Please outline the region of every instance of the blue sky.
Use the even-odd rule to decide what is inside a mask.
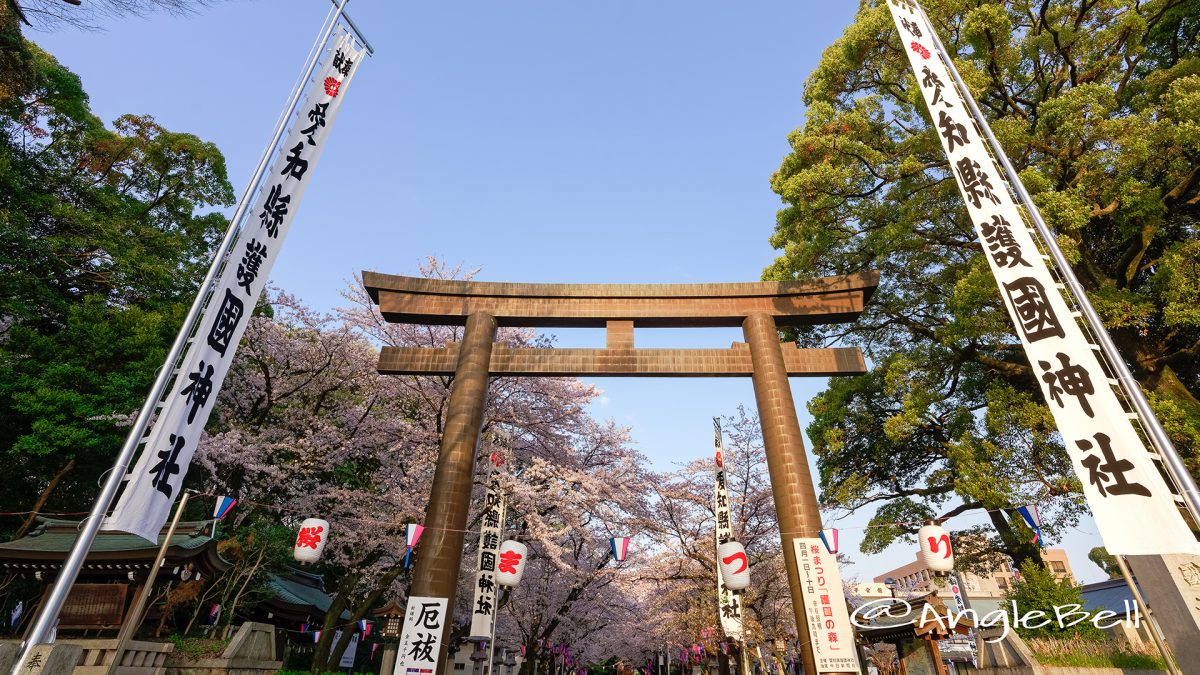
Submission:
[[[855,2],[673,0],[592,2],[405,2],[354,0],[347,9],[376,50],[353,83],[272,277],[273,282],[320,309],[339,305],[339,290],[360,269],[411,275],[427,255],[481,269],[481,281],[672,283],[756,280],[776,254],[767,243],[780,202],[767,181],[788,151],[787,134],[803,122],[802,84],[828,46],[854,18]],[[257,0],[225,3],[188,17],[156,15],[107,23],[96,33],[68,30],[31,36],[83,79],[95,112],[108,122],[125,113],[152,114],[168,129],[190,132],[217,144],[227,157],[230,179],[240,192],[249,178],[329,4],[321,0]],[[640,448],[660,469],[710,453],[712,416],[755,404],[749,379],[605,379],[595,412],[629,426]],[[863,580],[913,559],[915,548],[901,545],[870,559],[856,552],[865,515],[836,524]],[[636,341],[642,347],[727,347],[741,331],[638,330]],[[1103,577],[1085,553],[1099,541],[1089,520],[1067,542],[1074,569],[1086,581]],[[824,386],[823,380],[791,380],[803,427],[809,422],[803,406]],[[603,346],[600,331],[558,331],[560,345]],[[961,517],[948,524],[951,530],[983,520]]]

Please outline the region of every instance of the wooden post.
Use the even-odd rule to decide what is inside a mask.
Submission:
[[[476,312],[468,317],[458,355],[454,379],[425,521],[426,528],[421,539],[422,553],[417,559],[410,592],[412,596],[447,598],[447,611],[436,675],[444,673],[448,665],[447,651],[453,626],[453,614],[474,475],[474,463],[482,425],[493,340],[497,326],[496,318],[484,312]]]
[[[184,491],[170,525],[149,572],[147,578],[130,610],[127,614],[118,637],[114,655],[107,671],[109,675],[115,672],[119,665],[125,648],[141,623],[143,610],[152,590],[159,569],[163,562],[172,537],[190,496],[190,492]]]

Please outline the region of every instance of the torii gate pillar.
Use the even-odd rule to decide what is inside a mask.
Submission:
[[[414,278],[363,272],[364,285],[386,320],[394,322],[466,326],[462,343],[434,349],[385,347],[380,354],[379,373],[405,375],[455,375],[426,520],[427,528],[415,568],[411,595],[447,598],[450,613],[454,607],[476,455],[482,425],[488,376],[614,376],[671,377],[752,376],[761,422],[805,672],[816,674],[812,645],[806,640],[807,624],[792,539],[816,536],[821,529],[820,516],[788,377],[863,374],[867,368],[858,348],[801,349],[780,343],[777,327],[854,321],[879,282],[875,272],[803,281],[712,284],[512,284]],[[605,327],[608,345],[604,349],[515,349],[492,343],[497,327]],[[747,341],[724,349],[637,349],[632,334],[636,327],[740,327]],[[451,624],[446,621],[437,675],[444,673]]]
[[[454,379],[439,447],[439,455],[424,523],[425,529],[409,595],[428,597],[445,597],[449,599],[447,629],[443,635],[448,637],[457,585],[474,476],[474,461],[482,427],[492,347],[496,329],[496,319],[484,312],[477,312],[468,317],[454,372]],[[442,649],[449,647],[443,638]]]
[[[805,673],[817,673],[811,646],[803,638],[806,634],[807,616],[801,588],[793,539],[816,537],[821,529],[820,513],[786,369],[777,327],[773,318],[766,313],[754,313],[743,321],[743,333],[749,345],[753,367],[752,379],[779,526],[798,634],[801,638],[801,654]]]

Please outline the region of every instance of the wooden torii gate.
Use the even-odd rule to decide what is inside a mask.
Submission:
[[[364,286],[387,322],[465,326],[462,341],[442,348],[382,348],[378,369],[380,373],[402,375],[454,375],[454,379],[421,544],[410,595],[447,598],[450,613],[454,607],[472,487],[475,456],[482,425],[488,376],[752,377],[778,519],[805,672],[816,673],[812,647],[804,638],[807,622],[791,539],[818,536],[822,523],[788,377],[848,375],[866,373],[864,358],[858,348],[801,349],[780,343],[778,328],[854,321],[879,282],[876,272],[799,281],[693,284],[528,284],[429,279],[363,272]],[[634,346],[635,327],[739,327],[747,340],[725,349],[639,349]],[[494,343],[497,327],[605,327],[606,348],[512,348]],[[438,675],[443,671],[450,626],[446,621]]]

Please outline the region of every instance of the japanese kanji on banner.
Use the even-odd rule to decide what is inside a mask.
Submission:
[[[843,592],[843,587],[835,555],[828,554],[820,538],[795,538],[793,542],[809,637],[811,641],[817,672],[860,672],[854,634]]]
[[[888,0],[889,9],[941,142],[1009,314],[1062,437],[1108,552],[1116,554],[1200,553],[1200,547],[1175,504],[1173,496],[1112,387],[1107,374],[1065,300],[1008,190],[1008,185],[977,130],[969,110],[929,36],[932,30],[914,0]]]
[[[715,542],[714,552],[716,559],[716,578],[718,598],[719,617],[722,630],[726,637],[741,641],[743,629],[741,606],[741,597],[726,585],[721,573],[719,547],[724,544],[733,540],[729,498],[726,477],[726,458],[719,419],[714,417],[714,457],[716,466],[714,496],[714,511],[716,515]]]
[[[411,596],[408,601],[393,675],[432,675],[437,671],[440,654],[440,645],[444,628],[447,620],[447,598]]]
[[[498,472],[493,468],[490,475],[485,496],[484,510],[481,519],[480,532],[471,619],[471,638],[492,639],[492,624],[496,610],[497,578],[502,531],[505,515],[505,501],[499,482]]]
[[[155,542],[186,474],[199,439],[255,305],[263,289],[322,150],[347,89],[366,51],[347,33],[329,47],[285,138],[252,206],[246,210],[237,239],[215,283],[214,290],[197,324],[195,336],[181,363],[170,392],[125,483],[120,500],[102,529],[130,532]]]

